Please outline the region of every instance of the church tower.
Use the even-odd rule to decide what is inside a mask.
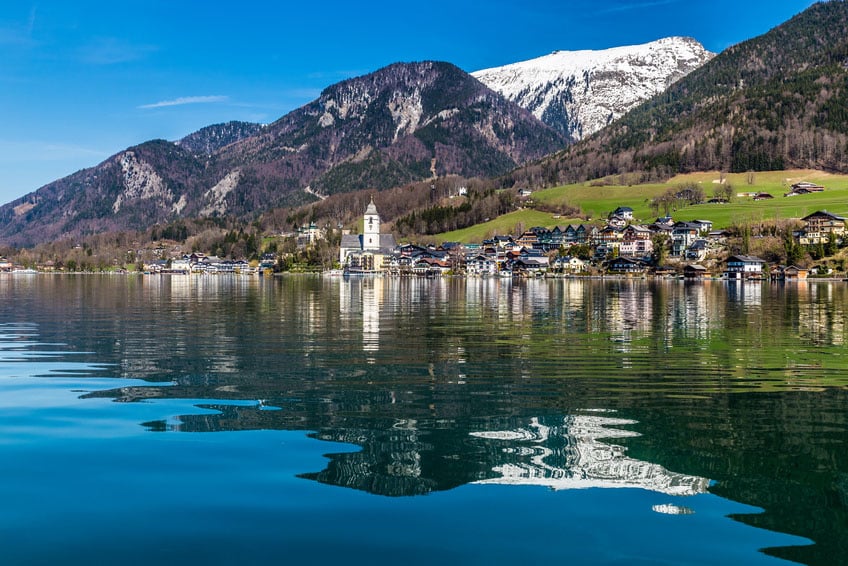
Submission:
[[[380,218],[373,200],[373,195],[369,204],[365,212],[364,219],[363,244],[362,245],[363,250],[376,250],[380,249]]]

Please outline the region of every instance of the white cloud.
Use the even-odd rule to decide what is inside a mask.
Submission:
[[[192,104],[199,104],[220,103],[229,101],[229,96],[213,95],[211,96],[199,96],[181,97],[170,100],[161,101],[154,103],[137,106],[141,109],[152,109],[159,108]]]

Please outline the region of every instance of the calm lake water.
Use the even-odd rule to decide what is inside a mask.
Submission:
[[[344,563],[349,564],[557,563],[564,564],[776,564],[787,560],[815,564],[848,563],[848,283],[749,284],[618,281],[385,280],[381,279],[2,275],[0,279],[0,558],[4,564]]]

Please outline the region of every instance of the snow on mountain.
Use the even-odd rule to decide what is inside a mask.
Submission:
[[[596,132],[642,102],[663,91],[673,83],[710,60],[714,55],[693,38],[671,37],[640,45],[620,47],[603,50],[558,51],[546,56],[500,67],[477,71],[471,74],[487,86],[532,112],[535,116],[575,141]]]

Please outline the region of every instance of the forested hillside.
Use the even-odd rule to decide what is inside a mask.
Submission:
[[[640,171],[652,178],[665,178],[677,173],[704,170],[738,171],[807,168],[848,172],[848,3],[836,0],[817,4],[764,35],[731,47],[660,95],[625,115],[622,119],[588,139],[515,174],[515,181],[530,184],[547,184],[596,178],[618,173]]]

